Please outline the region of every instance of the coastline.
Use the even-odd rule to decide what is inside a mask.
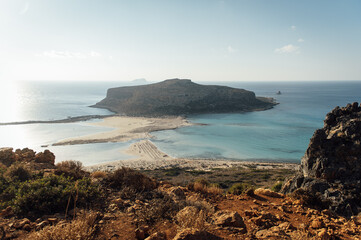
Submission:
[[[127,167],[140,170],[147,170],[162,169],[177,168],[198,170],[209,171],[215,168],[222,169],[236,167],[244,167],[260,169],[287,169],[294,170],[298,168],[299,164],[293,163],[283,163],[275,162],[238,160],[220,159],[198,159],[176,158],[171,156],[157,148],[158,147],[149,140],[152,138],[151,132],[176,129],[182,127],[196,125],[189,122],[184,117],[170,117],[156,118],[138,117],[118,116],[104,117],[100,122],[87,123],[90,125],[112,128],[111,130],[99,133],[77,137],[70,138],[62,140],[53,144],[53,146],[113,142],[124,142],[137,139],[138,141],[134,143],[127,149],[122,152],[135,157],[127,160],[120,160],[98,164],[85,167],[90,171],[112,171],[121,167]]]
[[[300,164],[292,163],[257,162],[255,161],[234,160],[218,159],[214,160],[206,159],[197,159],[175,158],[160,150],[149,140],[141,140],[141,141],[134,143],[127,149],[123,152],[134,156],[134,159],[116,161],[98,164],[86,167],[87,170],[92,172],[97,171],[113,171],[119,168],[124,167],[140,170],[170,169],[173,168],[188,169],[204,171],[210,171],[217,168],[221,169],[239,167],[257,169],[282,169],[297,170]]]

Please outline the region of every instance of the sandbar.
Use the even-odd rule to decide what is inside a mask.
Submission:
[[[140,117],[114,116],[112,117],[108,117],[99,122],[92,123],[88,123],[89,125],[107,127],[112,128],[111,130],[99,133],[88,135],[70,138],[62,140],[53,144],[54,146],[61,145],[68,145],[83,144],[94,143],[117,142],[124,142],[136,139],[148,139],[152,137],[150,133],[156,131],[176,129],[176,128],[193,125],[184,118],[182,117],[148,118]]]

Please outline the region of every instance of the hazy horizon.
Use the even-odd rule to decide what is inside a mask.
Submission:
[[[3,34],[0,40],[0,78],[1,82],[10,81],[130,81],[141,78],[154,82],[172,78],[186,78],[197,82],[246,81],[320,81],[361,80],[361,44],[361,17],[359,13],[361,2],[356,0],[344,1],[336,0],[304,1],[268,0],[251,1],[247,0],[235,1],[228,0],[194,1],[122,1],[56,0],[52,1],[40,0],[2,0],[0,4],[0,30]]]

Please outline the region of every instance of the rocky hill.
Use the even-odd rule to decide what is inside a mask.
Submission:
[[[302,160],[300,172],[285,184],[282,191],[288,193],[303,190],[308,194],[315,196],[319,204],[342,215],[349,216],[358,214],[361,210],[361,117],[361,107],[356,102],[341,108],[337,107],[328,113],[324,121],[324,127],[315,131],[308,148]]]
[[[177,115],[181,115],[201,113],[214,113],[237,112],[271,109],[275,104],[272,99],[264,98],[257,98],[253,92],[242,89],[238,89],[224,86],[206,85],[202,85],[194,83],[190,80],[182,79],[170,79],[162,82],[148,85],[123,87],[108,89],[106,98],[94,105],[93,107],[104,108],[108,109],[114,112],[131,116],[154,116]]]

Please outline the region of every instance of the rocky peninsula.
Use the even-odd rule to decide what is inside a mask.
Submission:
[[[106,98],[94,105],[93,107],[104,108],[117,113],[129,116],[157,117],[162,116],[177,116],[190,114],[213,113],[245,112],[250,111],[264,110],[272,108],[276,103],[270,98],[256,97],[254,92],[249,91],[242,89],[233,88],[224,86],[208,85],[203,85],[197,84],[187,79],[170,79],[159,83],[137,86],[120,87],[108,89]]]

